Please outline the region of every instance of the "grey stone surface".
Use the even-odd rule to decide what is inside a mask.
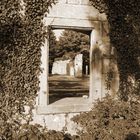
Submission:
[[[77,55],[76,56],[74,62],[75,73],[75,77],[82,77],[82,73],[83,59],[83,54],[79,54]]]
[[[52,74],[66,75],[68,74],[67,69],[67,65],[69,64],[70,60],[58,60],[60,61],[55,61],[53,64],[52,70]]]

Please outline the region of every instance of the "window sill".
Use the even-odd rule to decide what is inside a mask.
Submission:
[[[37,114],[44,115],[48,114],[52,114],[73,113],[86,112],[91,110],[92,106],[92,104],[90,100],[85,98],[79,97],[73,97],[71,98],[64,98],[53,103],[45,106],[37,106]]]

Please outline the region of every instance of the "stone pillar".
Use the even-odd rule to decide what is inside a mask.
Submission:
[[[88,65],[86,65],[86,75],[88,75]]]
[[[83,54],[79,54],[77,55],[76,55],[74,63],[75,71],[75,77],[82,77],[82,72],[83,58]]]
[[[70,74],[68,75],[73,76],[74,76],[74,62],[72,61],[70,61],[69,66],[69,70]]]
[[[119,88],[119,75],[118,70],[116,57],[113,54],[112,56],[110,55],[107,57],[105,57],[104,56],[102,65],[103,69],[103,77],[102,75],[103,79],[102,77],[103,80],[102,80],[104,87],[103,85],[102,90],[104,94],[101,95],[104,96],[105,96],[105,93],[107,93],[111,95],[113,96],[111,97],[115,97],[117,92],[118,92]],[[109,75],[110,75],[110,77],[109,81],[107,80]]]
[[[101,39],[99,31],[99,29],[97,26],[93,31],[92,29],[91,35],[91,39],[90,54],[90,98],[93,102],[94,101],[99,98],[101,98],[102,90],[101,92],[102,86],[102,80],[101,82],[102,76],[102,67],[101,52],[97,46],[98,41]]]
[[[48,99],[49,95],[48,80],[49,66],[48,68],[49,62],[49,44],[47,39],[46,39],[44,44],[41,48],[41,73],[39,77],[40,82],[39,87],[40,88],[39,93],[38,104],[41,106],[45,106],[49,104],[49,97]]]

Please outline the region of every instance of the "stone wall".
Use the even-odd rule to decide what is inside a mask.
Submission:
[[[45,25],[57,25],[75,27],[80,27],[91,28],[99,25],[100,27],[100,21],[106,21],[106,17],[105,14],[100,14],[93,6],[89,5],[89,0],[59,0],[59,2],[51,8],[50,7],[50,11],[48,15],[47,14],[45,19],[44,17],[44,21]]]
[[[79,54],[77,55],[76,55],[74,60],[69,60],[71,59],[67,60],[58,60],[53,62],[52,70],[52,74],[65,75],[78,77],[82,77],[83,73],[82,71],[83,65],[83,54]]]
[[[68,74],[67,67],[70,61],[71,60],[57,60],[59,61],[54,61],[52,68],[52,74],[65,75],[67,75]]]
[[[78,131],[79,130],[81,129],[80,126],[79,126],[71,120],[72,116],[73,118],[74,116],[80,114],[78,113],[69,113],[65,114],[63,113],[59,114],[55,114],[41,115],[37,115],[36,112],[33,118],[34,121],[32,122],[33,124],[38,123],[43,126],[45,126],[50,130],[65,131],[63,132],[69,133],[75,135]]]
[[[75,76],[76,77],[82,77],[83,73],[83,69],[82,71],[83,67],[83,54],[79,54],[77,55],[76,56],[74,62]]]
[[[74,29],[86,31],[90,32],[90,39],[91,37],[90,46],[90,84],[89,99],[86,100],[84,105],[80,104],[81,105],[71,103],[72,109],[70,105],[63,108],[63,102],[60,109],[58,106],[49,105],[48,96],[49,96],[48,81],[48,67],[49,61],[48,57],[49,47],[49,40],[46,40],[45,44],[41,48],[42,52],[41,57],[41,62],[42,62],[41,66],[42,72],[40,75],[40,90],[38,93],[37,103],[36,108],[39,108],[39,111],[35,110],[34,115],[34,123],[39,123],[46,126],[50,129],[59,130],[64,129],[71,133],[75,133],[77,126],[69,119],[78,113],[90,110],[90,106],[92,102],[99,98],[105,97],[106,89],[105,85],[106,75],[108,70],[110,66],[110,52],[111,48],[108,44],[103,42],[103,37],[107,36],[104,31],[104,27],[106,27],[107,23],[105,14],[101,14],[94,8],[90,5],[88,0],[59,0],[59,2],[51,8],[49,14],[44,18],[44,22],[45,26],[50,26],[55,29]],[[114,76],[112,80],[113,87],[110,91],[116,92],[118,88],[118,84],[119,82],[116,64],[116,59],[112,58],[113,61],[112,68],[114,72]],[[43,113],[40,111],[44,110]],[[100,46],[100,41],[102,42]],[[68,111],[68,109],[72,111]],[[49,113],[47,112],[49,109]]]

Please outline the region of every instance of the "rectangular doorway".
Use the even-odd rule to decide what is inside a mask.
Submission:
[[[48,64],[49,71],[48,78],[49,92],[48,97],[49,95],[49,104],[53,103],[58,102],[63,99],[63,100],[69,98],[82,98],[87,99],[89,98],[90,80],[90,31],[83,30],[77,29],[67,29],[63,28],[59,29],[54,29],[52,28],[49,32],[49,66]]]

